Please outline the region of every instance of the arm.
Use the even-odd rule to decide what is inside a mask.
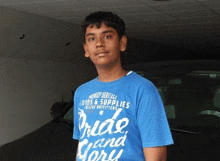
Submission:
[[[138,115],[138,124],[140,132],[144,156],[146,161],[165,161],[167,158],[167,145],[173,144],[173,141],[165,111],[163,103],[157,90],[152,85],[152,89],[151,88],[149,93],[145,93],[150,90],[149,89],[145,89],[140,99]]]
[[[167,155],[167,147],[165,146],[161,147],[157,147],[149,148],[143,148],[143,150],[145,158],[146,161],[166,161]]]
[[[75,161],[77,161],[77,158],[78,148],[77,148]]]

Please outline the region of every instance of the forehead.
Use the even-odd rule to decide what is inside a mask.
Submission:
[[[117,34],[117,31],[112,27],[107,26],[104,22],[102,22],[100,27],[99,28],[94,24],[90,24],[86,29],[85,37],[87,34],[92,34],[90,33],[94,34],[103,33],[106,31],[110,31]]]

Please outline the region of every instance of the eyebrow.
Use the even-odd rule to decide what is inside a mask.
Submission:
[[[104,31],[100,34],[113,33],[113,31],[111,30],[106,30]],[[85,37],[89,36],[93,35],[92,36],[96,34],[94,33],[89,33],[85,35]]]

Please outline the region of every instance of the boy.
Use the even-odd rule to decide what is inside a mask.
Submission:
[[[82,85],[76,90],[74,98],[74,129],[73,138],[79,140],[77,155],[77,160],[88,161],[141,161],[145,160],[154,161],[165,161],[167,156],[166,146],[173,143],[172,137],[169,128],[161,99],[155,86],[148,80],[138,75],[133,71],[128,72],[122,68],[120,53],[126,51],[127,38],[125,35],[125,23],[117,16],[110,12],[96,12],[87,16],[83,24],[85,57],[89,57],[94,64],[98,73],[98,77]]]

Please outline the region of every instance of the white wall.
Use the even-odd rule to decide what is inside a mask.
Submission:
[[[1,12],[0,17],[0,103],[0,145],[14,140],[38,128],[52,119],[50,115],[50,109],[53,103],[57,101],[61,101],[61,97],[64,96],[64,101],[69,101],[72,95],[70,90],[75,88],[81,84],[92,78],[96,75],[95,69],[91,65],[88,60],[85,60],[82,48],[82,39],[80,35],[80,26],[69,24],[55,20],[18,11],[7,8],[0,7]],[[20,40],[20,35],[25,34],[25,38]],[[71,42],[69,46],[65,46],[67,42]]]
[[[34,60],[26,60],[19,58],[0,58],[0,119],[1,117],[0,126],[0,144],[3,144],[7,142],[17,138],[34,130],[47,122],[51,119],[50,112],[50,108],[53,103],[57,101],[61,101],[62,94],[64,97],[64,101],[68,101],[71,99],[72,95],[70,90],[75,88],[77,86],[82,82],[86,81],[86,78],[84,76],[85,68],[80,64],[75,65],[71,63],[57,62],[42,61]]]

